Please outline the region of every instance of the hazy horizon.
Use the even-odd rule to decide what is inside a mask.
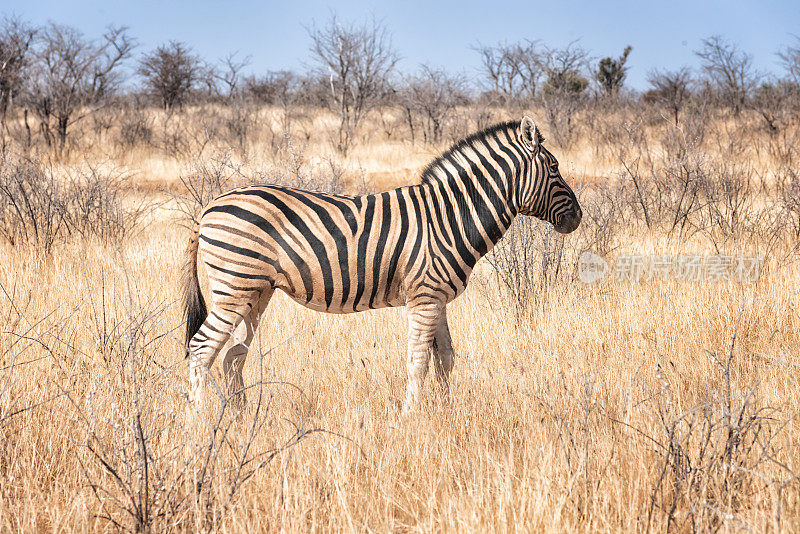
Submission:
[[[561,47],[576,39],[591,54],[593,65],[604,56],[618,57],[626,45],[632,45],[626,86],[640,91],[647,88],[647,74],[654,69],[675,69],[685,65],[696,68],[699,62],[693,52],[701,46],[701,40],[716,33],[739,45],[743,51],[753,55],[755,69],[766,74],[782,75],[776,52],[800,34],[800,5],[785,0],[765,3],[686,2],[652,5],[618,1],[601,5],[591,2],[576,2],[565,6],[546,3],[507,2],[504,9],[487,10],[483,4],[472,2],[407,3],[386,5],[360,1],[334,4],[318,0],[301,4],[240,2],[224,5],[206,1],[196,2],[96,2],[85,0],[72,2],[8,0],[1,14],[14,15],[38,25],[51,21],[76,27],[88,37],[97,38],[109,24],[128,26],[139,44],[135,56],[173,39],[187,43],[202,58],[211,63],[236,50],[241,58],[251,55],[251,63],[245,70],[247,74],[278,70],[304,70],[310,61],[308,27],[326,22],[334,11],[342,21],[360,21],[373,16],[385,25],[401,58],[398,68],[402,72],[412,72],[425,63],[464,73],[473,82],[478,82],[479,56],[471,47],[477,44],[492,45],[505,41],[538,40],[549,46]]]

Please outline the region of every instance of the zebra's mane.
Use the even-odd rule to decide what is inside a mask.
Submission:
[[[498,132],[508,130],[516,131],[522,121],[519,120],[513,120],[492,125],[482,130],[472,134],[456,142],[440,155],[429,163],[424,169],[421,176],[421,183],[430,183],[437,180],[435,171],[446,161],[468,149],[473,148],[474,142],[492,136]],[[540,145],[544,140],[540,132],[537,127],[538,141]]]

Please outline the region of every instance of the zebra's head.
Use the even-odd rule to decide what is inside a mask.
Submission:
[[[572,232],[579,226],[582,216],[582,212],[576,196],[559,172],[557,159],[542,145],[543,138],[531,118],[525,116],[521,121],[517,134],[523,153],[529,164],[522,167],[523,173],[519,180],[518,203],[520,214],[530,215],[551,223],[558,232],[566,234]]]

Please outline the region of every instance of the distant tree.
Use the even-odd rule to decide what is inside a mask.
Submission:
[[[618,94],[626,76],[627,70],[626,63],[632,47],[627,45],[622,54],[619,58],[615,58],[607,57],[600,60],[597,71],[595,73],[595,77],[601,88],[604,95],[608,96]]]
[[[677,125],[679,121],[679,115],[691,95],[691,89],[692,77],[690,69],[683,67],[676,71],[652,71],[648,77],[648,80],[658,101],[669,108],[675,123]]]
[[[800,37],[796,36],[794,45],[788,45],[777,53],[785,70],[789,81],[800,87]]]
[[[584,74],[587,67],[588,57],[588,52],[578,45],[577,41],[573,41],[563,48],[545,48],[539,56],[539,63],[546,79],[543,85],[541,94],[543,99],[545,114],[557,141],[564,146],[570,143],[574,132],[574,125],[573,118],[580,104],[582,95],[588,85],[588,81]]]
[[[449,74],[443,69],[423,65],[418,74],[410,76],[402,92],[402,99],[407,115],[413,141],[414,134],[413,121],[410,115],[414,112],[421,116],[424,126],[423,132],[426,141],[439,142],[441,138],[444,124],[459,104],[465,103],[466,98],[465,91],[466,83],[463,77]]]
[[[352,144],[362,117],[379,104],[387,93],[389,78],[399,58],[392,47],[390,36],[385,28],[375,20],[361,24],[341,24],[334,14],[325,26],[309,28],[309,35],[312,42],[310,51],[319,68],[319,74],[328,76],[331,107],[340,115],[336,143],[336,148],[345,155]]]
[[[577,41],[572,41],[564,49],[550,48],[545,48],[543,52],[539,57],[539,64],[546,78],[543,91],[551,96],[576,95],[582,93],[588,85],[588,81],[583,74],[588,60],[588,52],[578,45]]]
[[[295,93],[299,84],[299,78],[294,72],[284,70],[282,71],[272,71],[260,76],[250,76],[244,79],[244,92],[254,101],[262,104],[275,105],[283,105],[295,97]]]
[[[763,83],[754,91],[749,106],[760,115],[764,122],[767,132],[772,135],[778,133],[785,122],[787,112],[790,106],[790,102],[795,101],[798,97],[798,86],[787,80],[778,80]]]
[[[330,79],[330,74],[324,74],[319,71],[312,71],[299,76],[295,94],[295,101],[298,105],[316,108],[333,106],[335,112],[340,110],[335,105],[332,95]],[[373,108],[384,104],[393,91],[387,78],[385,87],[373,105]]]
[[[278,108],[281,125],[280,131],[273,134],[273,147],[277,147],[284,141],[283,137],[290,131],[295,108],[300,104],[303,98],[312,98],[314,91],[305,90],[304,81],[301,77],[290,71],[273,71],[261,76],[251,76],[244,79],[243,94],[252,102],[274,106]],[[324,84],[321,89],[325,89]]]
[[[225,95],[230,99],[236,98],[240,89],[241,71],[251,63],[252,57],[248,55],[240,60],[236,58],[239,52],[233,52],[219,60],[220,68],[212,71],[214,77],[223,85]]]
[[[503,98],[505,104],[516,100],[535,97],[538,83],[542,73],[536,41],[529,41],[525,43],[501,44],[494,46],[478,45],[472,48],[478,52],[481,58],[481,69],[483,74],[489,82],[492,91]]]
[[[185,101],[192,97],[199,97],[198,100],[216,100],[225,99],[225,88],[220,82],[221,71],[216,64],[206,62],[200,59],[198,65],[198,69],[191,88],[186,95]]]
[[[200,61],[186,44],[174,40],[160,46],[141,58],[139,64],[138,73],[144,80],[144,84],[149,94],[158,101],[165,110],[170,112],[184,103],[200,77],[202,70]]]
[[[703,47],[695,53],[701,60],[706,79],[710,86],[717,90],[725,103],[730,106],[734,114],[738,114],[745,105],[747,97],[757,84],[759,77],[753,68],[752,56],[740,50],[737,45],[726,40],[720,36],[714,35],[702,41]]]
[[[107,104],[121,82],[120,67],[130,55],[135,45],[132,39],[128,37],[126,28],[110,28],[99,42],[88,40],[76,29],[51,23],[42,32],[30,83],[30,88],[26,97],[28,104],[40,120],[40,128],[49,147],[54,145],[59,154],[64,150],[70,125],[94,113]]]
[[[5,152],[7,128],[7,114],[11,109],[14,99],[20,95],[23,89],[25,79],[30,76],[29,68],[32,62],[32,46],[38,32],[37,28],[31,26],[17,18],[7,17],[0,24],[0,151]]]

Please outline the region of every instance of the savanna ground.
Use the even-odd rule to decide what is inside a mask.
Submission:
[[[800,526],[800,429],[800,318],[798,132],[790,126],[776,135],[764,132],[755,118],[693,110],[678,128],[654,109],[610,109],[574,119],[580,126],[567,138],[540,120],[547,142],[579,194],[585,219],[577,232],[562,238],[544,224],[523,220],[478,267],[465,294],[449,306],[448,316],[457,356],[449,402],[441,402],[428,378],[422,407],[407,420],[399,416],[405,385],[406,318],[403,308],[336,316],[310,312],[278,294],[268,307],[244,371],[249,405],[239,416],[221,395],[199,431],[186,420],[188,361],[184,358],[180,274],[191,218],[216,192],[247,181],[268,181],[357,193],[414,183],[422,167],[443,148],[386,131],[388,116],[371,118],[346,159],[330,149],[331,116],[310,110],[289,121],[280,109],[251,109],[246,120],[224,107],[187,108],[167,119],[158,111],[85,127],[81,143],[56,160],[18,145],[3,158],[4,236],[0,249],[0,530],[75,531],[130,529],[453,531],[521,530],[554,531],[796,531]],[[758,281],[614,280],[614,260],[623,254],[763,255]],[[592,285],[577,281],[577,257],[586,250],[608,258],[613,276]],[[506,112],[464,109],[450,132],[453,139],[491,120],[518,118]],[[16,211],[9,197],[35,209]]]

